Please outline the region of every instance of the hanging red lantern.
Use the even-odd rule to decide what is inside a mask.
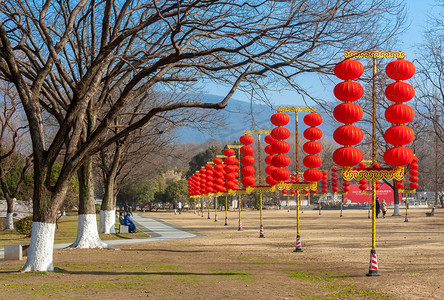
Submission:
[[[252,156],[243,156],[241,159],[241,164],[244,165],[253,165],[255,162],[255,158]]]
[[[321,171],[317,169],[309,169],[304,172],[304,180],[308,182],[310,182],[319,181],[322,177],[323,176],[322,171]]]
[[[335,75],[339,78],[343,80],[353,80],[358,78],[362,76],[364,69],[363,64],[358,61],[351,59],[347,59],[335,65],[334,71]]]
[[[266,179],[266,183],[271,186],[273,186],[277,184],[279,182],[277,181],[271,176],[267,176]]]
[[[333,160],[337,165],[344,166],[353,166],[357,164],[361,161],[362,161],[363,156],[361,151],[357,148],[353,147],[342,147],[334,151],[333,156]]]
[[[409,173],[409,175],[413,176],[417,176],[419,172],[416,170],[410,170]]]
[[[275,155],[270,155],[265,158],[265,163],[269,165],[273,164],[272,163],[272,160],[274,156]]]
[[[254,185],[255,183],[255,177],[253,176],[244,176],[241,180],[242,185],[245,187],[249,187]]]
[[[274,153],[287,153],[290,149],[290,145],[288,142],[284,141],[276,141],[272,146],[271,144],[271,148]]]
[[[415,73],[415,66],[409,61],[403,59],[400,59],[392,61],[386,66],[386,73],[388,77],[394,80],[406,80],[411,78]]]
[[[418,177],[416,176],[411,176],[409,179],[410,182],[417,182],[418,181]]]
[[[418,164],[414,163],[411,163],[409,167],[410,167],[410,169],[416,170],[418,168]]]
[[[392,166],[403,166],[409,164],[412,160],[414,156],[414,155],[413,151],[405,147],[395,147],[388,149],[384,154],[384,161],[388,164]]]
[[[309,155],[305,157],[304,156],[303,162],[304,166],[305,166],[308,168],[317,168],[322,165],[322,160],[319,156],[315,155]]]
[[[214,158],[213,161],[214,164],[217,165],[224,163],[223,162],[221,158]]]
[[[318,142],[314,141],[310,141],[306,143],[304,143],[303,148],[304,152],[308,153],[309,154],[317,154],[322,151],[322,144]]]
[[[316,127],[311,127],[304,130],[303,136],[308,140],[317,140],[321,138],[322,138],[323,135],[322,130]]]
[[[267,145],[264,149],[264,150],[267,154],[272,155],[276,153],[274,150],[273,152],[272,145]]]
[[[354,123],[358,121],[362,118],[363,114],[363,110],[358,104],[346,102],[347,103],[342,103],[335,107],[333,112],[334,118],[338,121],[342,123]]]
[[[287,194],[287,190],[283,189],[285,190],[282,190],[282,192],[283,194]]]
[[[362,192],[363,191],[367,189],[368,188],[367,184],[362,184],[364,185],[360,185],[359,188]]]
[[[264,139],[264,140],[266,143],[271,145],[272,144],[277,141],[275,140],[277,139],[275,139],[269,134],[270,135],[266,135]]]
[[[395,125],[397,126],[393,126],[386,130],[384,137],[387,142],[394,145],[404,145],[408,144],[412,142],[414,138],[414,131],[410,128],[408,126],[402,125]]]
[[[284,126],[288,124],[289,123],[290,117],[286,114],[282,112],[279,112],[272,115],[270,120],[273,125],[278,126]]]
[[[266,174],[271,175],[276,168],[275,166],[271,165],[269,167],[268,165],[265,169]]]
[[[306,115],[303,120],[306,125],[316,127],[314,126],[318,126],[322,124],[323,120],[321,116],[318,114],[313,112]]]
[[[224,155],[228,157],[233,156],[235,155],[235,151],[232,149],[228,149],[230,148],[226,149],[225,149],[223,153]]]
[[[250,135],[246,135],[248,134],[241,136],[239,140],[240,142],[241,143],[245,145],[249,145],[253,143],[254,142],[254,138]]]
[[[335,130],[333,136],[334,140],[338,143],[344,145],[353,145],[357,144],[362,141],[363,137],[363,133],[361,129],[353,125],[343,125]]]
[[[336,98],[342,101],[352,102],[357,100],[362,97],[364,91],[362,87],[358,82],[350,81],[343,81],[345,82],[341,82],[335,86],[334,91],[333,91]]]
[[[279,168],[283,168],[287,167],[290,163],[291,162],[290,158],[286,155],[282,154],[281,154],[274,156],[272,160],[272,165]]]
[[[409,187],[411,188],[409,189],[417,189],[419,186],[419,184],[415,182],[413,183],[414,182],[410,183]]]
[[[409,84],[405,82],[394,82],[387,86],[385,92],[386,97],[391,101],[396,102],[405,102],[409,101],[414,97],[415,93],[415,91],[413,87]]]
[[[255,173],[255,168],[252,166],[245,166],[241,168],[241,172],[244,176],[248,176],[256,174]]]
[[[285,181],[291,176],[290,171],[284,168],[278,168],[274,170],[271,176],[277,181]]]
[[[271,135],[274,139],[279,140],[284,140],[290,137],[290,130],[284,127],[276,127],[271,131]]]
[[[388,122],[397,124],[401,124],[408,123],[412,121],[415,115],[414,109],[405,104],[399,103],[398,103],[388,107],[385,112],[385,117]]]
[[[401,189],[405,186],[404,185],[402,182],[396,181],[395,181],[395,188],[400,189]]]
[[[240,148],[240,151],[243,156],[250,156],[254,155],[254,148],[250,146],[244,146]]]
[[[362,168],[366,168],[366,163],[362,162],[360,163],[359,163],[358,167],[362,169]]]

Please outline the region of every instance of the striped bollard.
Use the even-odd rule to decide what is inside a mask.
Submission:
[[[406,213],[404,222],[408,222],[408,215]]]
[[[297,235],[296,248],[294,251],[295,252],[304,252],[302,251],[301,242],[300,235]]]
[[[208,211],[208,217],[206,218],[211,219],[210,214]]]
[[[368,214],[368,218],[370,219],[371,218],[371,214],[369,209]]]
[[[341,209],[340,213],[340,217],[343,217],[343,211]]]
[[[225,221],[224,226],[228,226],[228,219],[229,218],[225,217]]]
[[[219,221],[218,220],[218,217],[216,213],[215,215],[215,222]]]
[[[260,234],[259,238],[264,238],[265,237],[264,234],[264,230],[262,224],[260,227]]]
[[[204,212],[202,210],[201,215],[202,219],[204,216]]]
[[[240,220],[239,223],[238,231],[242,231],[243,230],[242,223]]]
[[[322,215],[321,210],[319,210],[319,215]]]
[[[382,275],[378,272],[378,265],[376,253],[376,250],[372,249],[371,252],[369,269],[369,273],[366,274],[366,276],[378,276]]]

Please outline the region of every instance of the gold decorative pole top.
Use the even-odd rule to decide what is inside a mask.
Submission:
[[[239,149],[244,146],[242,145],[227,145],[227,148],[232,149]]]
[[[271,133],[271,130],[248,130],[244,131],[244,134],[267,134]]]
[[[280,106],[276,108],[277,112],[316,112],[316,107],[282,107]]]
[[[344,51],[344,56],[346,59],[349,58],[393,58],[404,59],[405,57],[405,51],[395,51],[373,50],[355,50],[353,51]]]

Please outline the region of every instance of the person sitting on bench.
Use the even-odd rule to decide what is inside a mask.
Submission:
[[[136,227],[134,223],[129,215],[130,214],[125,212],[123,213],[124,217],[124,225],[128,226],[129,228],[129,233],[135,233],[136,231]]]
[[[124,212],[120,212],[119,219],[119,223],[122,225],[124,225],[124,214],[123,216]]]

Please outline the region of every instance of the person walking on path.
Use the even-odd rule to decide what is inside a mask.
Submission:
[[[182,204],[179,200],[178,204],[178,208],[179,214],[181,214],[182,208]]]
[[[382,218],[383,217],[384,219],[387,211],[387,205],[384,199],[383,199],[381,205],[381,209],[383,214]]]
[[[380,206],[379,199],[380,198],[376,197],[376,204],[375,202],[376,206],[376,217],[377,219],[380,213]]]

